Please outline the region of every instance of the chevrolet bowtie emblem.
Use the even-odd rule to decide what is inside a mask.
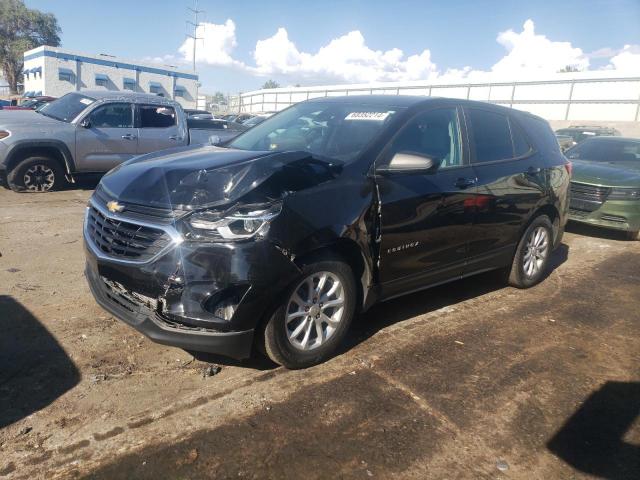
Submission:
[[[113,213],[121,212],[125,209],[124,205],[120,205],[117,201],[111,200],[113,201],[109,201],[106,205],[108,210]]]

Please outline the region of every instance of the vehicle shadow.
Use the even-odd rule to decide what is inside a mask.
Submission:
[[[343,353],[371,337],[381,330],[396,323],[422,315],[478,297],[503,288],[508,288],[503,272],[491,271],[414,293],[379,304],[355,319],[345,345],[340,353]],[[555,270],[568,260],[569,246],[563,243],[554,251],[550,260],[548,269],[545,275],[545,279]]]
[[[605,383],[600,389],[592,393],[574,414],[566,422],[547,444],[547,448],[556,456],[581,472],[607,479],[637,479],[640,474],[640,445],[632,445],[622,439],[640,415],[640,382],[609,382]]]
[[[76,179],[75,183],[69,184],[66,188],[66,190],[94,190],[97,186],[101,179],[104,174],[97,174],[93,175],[88,175],[80,177]]]
[[[610,240],[627,241],[625,232],[622,231],[592,226],[587,224],[573,222],[569,222],[566,226],[566,232],[581,235],[593,237]]]
[[[65,351],[47,329],[23,306],[11,296],[0,295],[0,429],[12,424],[45,407],[80,382],[80,373]]]

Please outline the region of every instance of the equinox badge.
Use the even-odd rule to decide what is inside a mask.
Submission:
[[[123,206],[125,205],[120,205],[117,201],[113,200],[108,202],[107,202],[106,206],[109,211],[113,213],[118,213],[123,211],[125,207]]]

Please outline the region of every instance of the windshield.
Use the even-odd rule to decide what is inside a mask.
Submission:
[[[253,151],[306,151],[315,156],[336,159],[347,163],[356,158],[397,112],[398,108],[386,106],[370,106],[353,103],[315,103],[311,102],[295,105],[255,126],[231,142],[227,147]]]
[[[39,112],[47,116],[69,123],[81,113],[85,109],[90,105],[95,102],[94,98],[89,97],[76,93],[70,93],[52,102],[37,110]]]
[[[565,154],[569,159],[576,159],[601,162],[618,162],[623,161],[636,162],[640,162],[640,141],[627,141],[601,138],[599,139],[587,140],[568,150]]]

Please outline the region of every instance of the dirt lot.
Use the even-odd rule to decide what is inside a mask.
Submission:
[[[618,235],[573,226],[554,258],[554,268],[543,284],[524,292],[505,287],[491,274],[456,282],[378,306],[357,321],[347,349],[327,364],[303,371],[286,371],[258,358],[238,365],[206,356],[196,359],[182,350],[155,345],[102,310],[94,302],[83,279],[82,216],[90,190],[77,190],[41,195],[17,194],[0,188],[0,478],[368,478],[490,478],[495,479],[640,478],[640,242],[628,243]],[[220,374],[203,377],[202,371],[211,363],[222,365]]]

